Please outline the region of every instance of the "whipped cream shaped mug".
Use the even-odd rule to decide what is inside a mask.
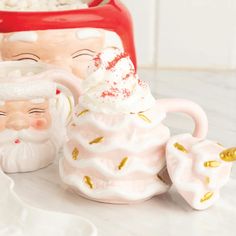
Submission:
[[[111,203],[130,203],[142,201],[167,191],[171,185],[166,168],[165,151],[166,144],[170,137],[170,131],[162,122],[168,112],[182,112],[188,114],[195,122],[194,137],[204,138],[207,132],[208,124],[204,111],[196,104],[190,101],[179,99],[173,99],[155,100],[147,84],[141,81],[135,73],[135,69],[128,55],[115,48],[108,48],[94,58],[88,70],[89,75],[82,85],[82,94],[79,99],[79,103],[68,131],[69,140],[64,149],[64,156],[60,162],[60,174],[63,181],[74,189],[81,195],[93,200]]]
[[[0,65],[0,166],[4,172],[11,173],[33,171],[45,167],[53,162],[66,139],[66,127],[72,114],[73,99],[68,89],[63,85],[63,81],[66,81],[65,84],[72,84],[68,87],[75,87],[77,83],[73,75],[61,70],[51,68],[46,65],[38,63],[16,62],[1,62]]]

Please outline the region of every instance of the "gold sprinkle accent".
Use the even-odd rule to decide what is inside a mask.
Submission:
[[[224,146],[220,143],[216,143],[220,146],[222,147]]]
[[[104,141],[104,137],[99,137],[95,139],[88,143],[91,144],[89,145],[96,144],[100,143]]]
[[[174,146],[175,148],[182,152],[187,153],[188,153],[188,150],[182,145],[178,143],[175,143]]]
[[[211,199],[214,194],[213,192],[210,192],[206,193],[200,201],[202,203],[210,199]]]
[[[220,166],[222,164],[218,161],[208,161],[204,163],[204,166],[207,168],[215,168]]]
[[[121,162],[118,167],[119,170],[122,170],[126,164],[128,160],[128,157],[125,157]]]
[[[228,149],[220,153],[220,157],[223,161],[230,162],[236,161],[236,148],[232,148]]]
[[[76,127],[76,124],[74,123],[71,124],[72,127]]]
[[[210,182],[210,177],[206,177],[205,180],[208,185]]]
[[[67,118],[67,119],[71,117],[73,110],[73,106],[71,98],[68,96],[67,97],[67,98],[70,108]]]
[[[76,148],[74,148],[72,152],[72,159],[74,160],[78,160],[79,152],[80,151]]]
[[[93,183],[90,177],[89,176],[85,176],[84,178],[84,182],[91,188],[89,189],[93,189],[94,188]]]
[[[89,112],[89,110],[87,109],[82,111],[76,116],[78,117],[82,116]]]
[[[148,123],[153,123],[151,121],[147,116],[142,113],[138,113],[139,118],[143,119],[144,121]]]

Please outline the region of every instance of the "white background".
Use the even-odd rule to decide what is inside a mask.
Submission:
[[[136,42],[138,54],[139,65],[143,67],[157,67],[160,69],[179,69],[222,70],[231,70],[236,69],[236,0],[123,0],[130,10],[133,16],[135,26]]]

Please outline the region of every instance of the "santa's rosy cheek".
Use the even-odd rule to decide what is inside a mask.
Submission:
[[[32,122],[32,126],[36,129],[44,129],[48,128],[48,123],[46,119],[37,119]]]
[[[0,121],[0,132],[4,130],[6,125],[4,125],[6,124]]]

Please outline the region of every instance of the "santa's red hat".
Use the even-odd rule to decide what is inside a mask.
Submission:
[[[58,29],[81,28],[85,27],[100,28],[116,32],[120,37],[123,43],[125,51],[130,55],[133,62],[136,67],[136,58],[134,42],[132,20],[129,12],[125,6],[121,4],[118,0],[110,0],[106,5],[100,4],[104,0],[94,0],[89,4],[89,8],[84,9],[60,11],[44,12],[24,12],[4,11],[0,11],[0,33],[4,33],[24,31]]]

